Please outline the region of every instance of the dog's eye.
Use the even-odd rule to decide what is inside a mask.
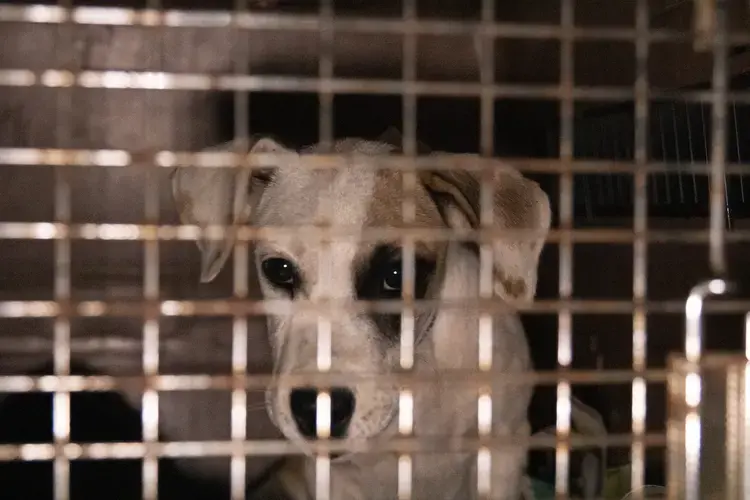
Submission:
[[[387,265],[384,269],[384,273],[381,284],[381,294],[388,296],[401,297],[402,288],[402,262],[398,260]],[[420,299],[425,295],[429,280],[433,272],[435,267],[434,263],[423,259],[417,258],[415,261],[414,290],[415,298]]]
[[[400,261],[397,261],[388,266],[385,271],[385,275],[381,284],[382,288],[385,292],[396,292],[400,293],[402,286],[402,265]]]
[[[294,264],[286,259],[278,258],[270,258],[263,261],[261,266],[264,275],[269,282],[278,287],[283,289],[292,290],[298,286],[299,280],[299,275]]]

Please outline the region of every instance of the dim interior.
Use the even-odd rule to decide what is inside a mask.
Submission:
[[[276,137],[290,147],[301,147],[319,140],[321,104],[317,93],[265,91],[210,91],[18,87],[0,93],[0,148],[198,149],[227,141],[242,131]],[[76,71],[163,71],[176,73],[233,72],[237,57],[244,57],[241,72],[315,79],[318,71],[317,32],[231,32],[215,28],[154,28],[75,25],[62,34],[54,26],[17,22],[0,31],[0,68],[53,68],[67,56],[59,37],[80,42],[73,58]],[[158,189],[158,224],[179,223],[169,196],[167,172],[73,166],[64,173],[70,186],[70,220],[75,223],[141,223],[149,187]],[[140,242],[74,240],[71,245],[71,297],[76,300],[137,300],[143,295],[144,253]],[[498,97],[494,101],[494,155],[510,159],[552,159],[560,157],[560,101],[556,99]],[[136,318],[71,318],[72,374],[140,374],[144,325]],[[649,100],[648,160],[679,165],[707,162],[712,147],[711,105],[678,98]],[[228,318],[159,318],[161,373],[231,373],[231,322]],[[573,154],[576,159],[633,162],[635,151],[634,100],[585,98],[574,102]],[[647,176],[648,228],[671,230],[706,229],[710,212],[708,179],[706,175],[664,172]],[[580,243],[573,250],[573,299],[627,301],[633,298],[633,243]],[[464,153],[480,150],[481,102],[477,97],[419,96],[416,100],[416,137],[434,150]],[[628,370],[632,365],[632,314],[583,313],[573,314],[573,369]],[[54,241],[0,239],[0,300],[53,300],[55,285]],[[632,174],[575,174],[574,185],[574,228],[632,228],[635,190]],[[118,393],[76,393],[71,396],[71,440],[78,442],[136,442],[142,439],[141,415]],[[711,276],[706,243],[649,243],[646,272],[649,301],[683,301],[693,285]],[[56,220],[55,187],[61,168],[4,166],[0,170],[0,222],[39,222]],[[402,41],[395,35],[343,33],[334,45],[334,76],[343,79],[382,80],[402,78]],[[1,319],[0,324],[0,374],[53,374],[53,319]],[[513,38],[496,41],[495,80],[510,85],[556,85],[560,77],[560,40]],[[333,137],[376,138],[389,127],[403,128],[403,97],[398,94],[371,95],[363,92],[335,94],[332,106]],[[191,241],[159,243],[160,299],[224,298],[232,295],[232,264],[210,285],[199,285],[197,254]],[[636,70],[633,42],[575,42],[575,84],[587,87],[632,87]],[[480,77],[470,37],[419,36],[415,74],[420,81],[467,83]],[[71,498],[141,498],[141,461],[76,461],[71,467]],[[12,393],[0,402],[0,442],[8,444],[52,442],[52,395]],[[689,92],[711,88],[711,57],[697,56],[687,72],[672,71],[669,62],[686,54],[687,44],[652,44],[649,82],[668,90]],[[201,477],[199,464],[180,468],[165,458],[159,465],[159,498],[221,498],[228,498],[229,460],[223,462],[225,481]],[[585,384],[572,388],[575,396],[600,413],[608,433],[631,432],[631,384]],[[3,498],[53,498],[53,463],[1,462],[0,471]],[[647,314],[647,368],[664,370],[669,353],[684,350],[684,316],[676,313]],[[522,316],[536,370],[557,369],[558,315],[536,313]],[[214,395],[218,405],[194,411],[177,424],[200,429],[183,440],[203,441],[229,439],[229,416],[212,414],[229,408],[229,391]],[[742,350],[743,313],[706,315],[706,350]],[[741,138],[750,130],[750,107],[730,101],[727,116],[727,162],[746,164],[750,148]],[[727,232],[743,231],[750,213],[750,178],[736,175],[727,177]],[[635,1],[593,13],[597,1],[577,1],[576,22],[584,26],[633,26]],[[535,12],[498,1],[499,22],[559,24],[560,3],[545,0]],[[556,243],[547,244],[541,256],[537,299],[552,300],[559,298],[560,257]],[[535,431],[555,426],[555,386],[538,387],[528,413]],[[648,384],[646,432],[664,433],[667,412],[664,383]],[[420,15],[463,20],[478,19],[479,2],[455,3],[445,0],[430,6],[420,1]],[[401,5],[384,3],[378,9],[361,2],[342,2],[335,15],[400,17]],[[743,265],[748,243],[731,241],[725,246],[730,277],[741,286],[749,277]],[[646,484],[665,484],[664,448],[654,447],[646,451]],[[533,452],[528,469],[537,476],[554,480],[554,450]],[[263,411],[250,411],[247,437],[278,437]],[[552,201],[554,227],[559,227],[559,183],[556,175],[534,175]],[[248,372],[268,370],[265,339],[255,337]],[[653,24],[688,30],[682,14],[652,12]],[[629,447],[607,449],[608,466],[628,464]],[[251,3],[250,8],[315,14],[288,2],[270,2],[266,8]],[[730,74],[730,90],[748,90],[748,73]],[[275,461],[266,457],[248,459],[259,478]],[[189,394],[164,396],[160,404],[184,408]],[[191,9],[198,3],[163,1],[165,8]],[[742,63],[747,54],[738,47],[731,55]],[[20,43],[33,37],[39,44],[36,50]],[[115,475],[121,487],[113,491],[110,482]],[[573,453],[571,477],[579,465]],[[172,416],[162,408],[162,423]]]

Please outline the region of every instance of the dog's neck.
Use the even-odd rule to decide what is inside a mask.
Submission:
[[[398,475],[393,472],[399,469],[397,457],[381,458],[375,461],[365,459],[331,464],[330,475],[330,484],[331,500],[392,500],[398,497]],[[439,492],[441,500],[468,500],[472,497],[465,494],[472,489],[469,483],[472,473],[473,462],[471,454],[455,455],[433,455],[429,455],[429,464],[420,464],[420,456],[414,456],[413,473],[410,479],[411,491],[411,498],[430,500]],[[316,460],[312,457],[290,459],[280,474],[278,480],[291,500],[311,500],[315,499],[316,473]]]

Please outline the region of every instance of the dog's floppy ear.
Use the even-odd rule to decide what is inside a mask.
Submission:
[[[508,302],[530,302],[536,294],[538,260],[550,226],[551,212],[548,197],[536,182],[526,178],[519,172],[508,167],[495,172],[492,227],[496,229],[525,230],[534,230],[538,233],[532,237],[514,237],[512,231],[507,238],[493,239],[494,292]],[[456,229],[476,229],[480,227],[480,180],[472,173],[465,171],[429,171],[421,175],[422,183],[435,201],[447,225]]]
[[[176,168],[172,175],[172,190],[177,210],[183,223],[197,226],[203,229],[213,225],[229,226],[223,240],[202,239],[197,242],[201,253],[201,282],[206,283],[212,281],[218,274],[231,254],[235,241],[234,228],[247,221],[263,187],[269,179],[268,173],[244,168],[206,167],[208,168]],[[232,142],[208,149],[209,152],[262,153],[287,153],[296,154],[269,138],[259,138],[250,148],[247,141]]]

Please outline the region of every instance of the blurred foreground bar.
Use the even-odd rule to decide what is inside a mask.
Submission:
[[[744,500],[750,498],[750,461],[747,457],[750,452],[750,430],[748,418],[750,364],[744,355],[708,354],[697,364],[688,362],[683,356],[670,359],[668,376],[669,416],[667,433],[668,451],[667,457],[669,494],[669,500]]]

